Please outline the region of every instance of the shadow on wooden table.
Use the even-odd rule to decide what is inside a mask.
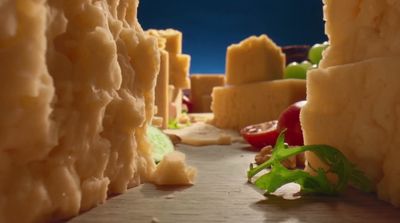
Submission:
[[[346,193],[340,196],[303,196],[302,198],[295,200],[285,200],[279,197],[271,196],[265,198],[267,199],[256,202],[250,205],[251,208],[258,211],[265,212],[265,221],[268,222],[347,222],[400,222],[400,209],[396,208],[385,202],[378,200],[375,194],[367,194],[357,191],[354,189],[349,189]],[[287,213],[284,215],[281,213]]]

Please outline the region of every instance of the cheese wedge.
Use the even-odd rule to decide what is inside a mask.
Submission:
[[[228,85],[237,85],[282,79],[286,61],[285,56],[280,47],[278,47],[267,35],[262,35],[258,37],[252,36],[244,40],[238,44],[234,44],[228,47],[226,57],[226,80]]]
[[[216,128],[215,126],[208,124],[204,122],[198,122],[186,127],[179,129],[167,129],[163,131],[170,136],[175,136],[179,138],[179,142],[183,144],[196,146],[219,145],[229,145],[235,142],[243,142],[243,139],[237,131],[233,130],[227,130]]]
[[[169,83],[178,89],[186,89],[190,88],[189,74],[191,57],[188,55],[182,53],[182,34],[180,31],[172,29],[160,30],[151,29],[146,31],[146,33],[157,38],[159,43],[159,47],[169,53]]]
[[[68,218],[104,202],[108,194],[124,193],[128,188],[150,179],[155,167],[145,134],[147,123],[151,121],[154,109],[154,88],[157,74],[159,70],[160,56],[156,40],[145,35],[136,18],[138,1],[107,1],[63,0],[59,1],[31,0],[2,0],[0,4],[0,148],[0,222],[45,222]]]
[[[306,82],[303,80],[292,80],[288,79],[284,80],[269,81],[251,84],[236,86],[218,87],[214,88],[212,95],[213,99],[211,107],[214,114],[214,118],[211,123],[220,128],[234,129],[238,130],[249,125],[260,123],[277,119],[282,111],[295,102],[303,100],[306,98]]]

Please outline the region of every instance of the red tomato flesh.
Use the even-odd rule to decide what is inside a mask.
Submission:
[[[259,150],[266,146],[275,146],[276,141],[278,136],[279,136],[279,132],[277,128],[278,123],[277,119],[273,121],[267,122],[249,126],[242,129],[240,132],[243,138],[251,145],[255,148]]]

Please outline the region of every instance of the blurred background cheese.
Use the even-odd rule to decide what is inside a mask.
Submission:
[[[285,66],[285,56],[280,48],[270,39],[265,34],[258,37],[252,36],[244,40],[238,44],[234,44],[228,47],[226,57],[226,81],[228,85],[238,85],[264,81],[268,81],[282,79]]]
[[[234,129],[239,130],[245,126],[273,120],[277,119],[282,111],[290,105],[295,102],[306,99],[306,82],[303,80],[288,79],[284,80],[268,81],[250,84],[235,86],[218,87],[214,88],[212,95],[213,99],[211,107],[215,117],[211,123],[220,128]]]
[[[214,87],[223,86],[225,85],[225,76],[222,74],[206,74],[208,75],[200,74],[192,74],[190,77],[191,84],[190,95],[190,100],[192,103],[192,112],[197,113],[204,113],[211,112],[211,100],[212,102],[211,94]]]
[[[144,34],[136,18],[137,1],[106,1],[62,0],[58,1],[6,0],[0,2],[1,22],[7,21],[7,25],[1,24],[0,32],[0,222],[38,222],[70,217],[104,202],[108,194],[124,193],[128,188],[150,179],[155,167],[145,135],[147,124],[153,116],[155,78],[159,70],[160,56],[156,40]]]
[[[155,91],[155,103],[157,110],[155,115],[161,118],[162,119],[161,123],[161,127],[163,128],[167,128],[169,119],[169,103],[170,105],[169,96],[169,54],[165,50],[161,50],[160,53],[160,70],[158,75],[157,80]]]
[[[390,202],[396,206],[400,206],[400,167],[399,163],[400,155],[400,56],[399,26],[400,22],[400,5],[398,1],[364,0],[325,0],[326,31],[330,38],[330,46],[326,52],[321,63],[322,68],[309,72],[307,83],[307,104],[301,112],[301,120],[306,144],[326,144],[334,146],[340,150],[368,176],[376,185],[377,192],[380,198]],[[320,162],[312,153],[307,153],[307,160],[314,169],[323,166]]]
[[[159,47],[162,52],[161,67],[158,79],[162,81],[157,81],[155,94],[157,110],[156,116],[163,117],[163,122],[162,127],[166,128],[169,121],[177,119],[182,115],[182,102],[183,90],[190,88],[189,72],[190,66],[190,56],[188,55],[182,54],[182,34],[180,31],[172,29],[158,30],[154,29],[146,30],[146,33],[157,38]],[[165,51],[169,55],[163,55]]]

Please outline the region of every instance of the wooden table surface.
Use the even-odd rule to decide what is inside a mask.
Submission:
[[[220,146],[194,147],[179,145],[177,149],[186,153],[189,164],[197,167],[199,172],[196,184],[191,187],[178,187],[160,188],[147,184],[131,189],[127,193],[112,198],[105,204],[91,210],[69,221],[73,223],[81,223],[94,222],[98,223],[127,222],[153,222],[168,223],[191,222],[195,223],[214,222],[325,222],[345,223],[350,222],[400,222],[400,209],[397,209],[386,203],[378,200],[373,194],[364,194],[351,189],[340,197],[306,197],[296,200],[285,200],[273,197],[267,199],[246,182],[246,171],[255,154],[246,150],[244,145],[237,144],[230,146]]]

